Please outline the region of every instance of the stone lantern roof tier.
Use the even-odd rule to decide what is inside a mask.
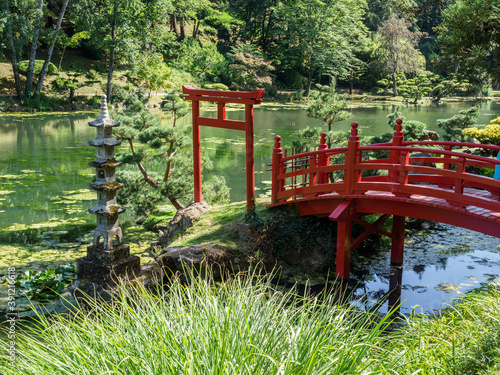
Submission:
[[[113,182],[95,182],[89,185],[90,188],[96,191],[100,191],[109,192],[118,190],[122,188],[123,186],[124,185],[116,181],[111,181]]]
[[[107,118],[109,119],[97,119],[93,121],[88,122],[88,125],[92,127],[115,127],[120,126],[120,122],[114,120]]]
[[[88,142],[90,146],[99,147],[110,147],[119,146],[122,142],[114,138],[96,138]]]
[[[109,216],[113,216],[119,214],[120,214],[126,211],[126,209],[118,205],[108,205],[110,206],[100,205],[98,204],[93,207],[89,209],[89,213],[98,215]]]
[[[122,165],[124,163],[120,162],[119,162],[114,159],[111,159],[104,162],[100,162],[96,161],[90,162],[88,164],[90,167],[99,168],[111,169]]]

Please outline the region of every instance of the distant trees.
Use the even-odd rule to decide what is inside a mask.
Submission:
[[[448,62],[455,68],[454,73],[467,73],[469,79],[477,81],[478,78],[483,78],[483,83],[487,80],[493,79],[497,81],[500,79],[500,70],[499,66],[500,56],[500,0],[489,1],[479,0],[459,0],[443,10],[444,21],[438,28],[438,41]]]
[[[107,70],[106,94],[112,99],[115,69],[128,70],[127,76],[142,82],[151,90],[157,89],[166,76],[163,71],[172,68],[172,77],[178,77],[177,71],[188,72],[182,76],[196,84],[222,84],[234,88],[249,88],[253,85],[271,85],[286,89],[301,89],[306,97],[315,83],[324,84],[336,80],[353,91],[354,84],[378,94],[377,82],[386,92],[390,83],[392,94],[397,95],[399,83],[406,79],[415,80],[426,70],[443,77],[443,82],[459,77],[476,86],[476,92],[485,93],[490,83],[500,79],[499,59],[500,55],[500,0],[286,0],[77,0],[0,0],[1,53],[11,61],[16,90],[18,97],[41,93],[47,68],[55,48],[63,56],[67,47],[75,48],[82,44],[85,52],[92,51],[102,62],[102,69]],[[47,51],[45,67],[38,78],[34,71],[34,63],[41,46]],[[28,61],[25,86],[20,76],[18,64],[24,60]],[[447,92],[445,84],[439,87],[433,82],[430,86],[436,98]],[[150,62],[155,68],[145,69]]]
[[[411,24],[408,20],[399,17],[393,14],[379,29],[381,43],[378,52],[378,67],[383,71],[392,74],[393,90],[393,96],[397,96],[397,75],[399,72],[408,73],[414,73],[420,68],[420,56],[416,46],[423,33],[415,31],[409,31]]]
[[[43,10],[45,4],[43,0],[3,0],[3,5],[4,11],[0,19],[0,23],[4,23],[4,27],[0,29],[5,43],[3,47],[7,50],[10,55],[16,91],[18,98],[31,96],[33,90],[34,72],[36,55],[39,41],[39,34],[44,25],[44,15]],[[50,62],[52,53],[59,29],[67,7],[69,0],[64,0],[59,10],[59,15],[57,24],[50,38],[50,45],[46,59],[41,71],[35,93],[39,94]],[[28,57],[28,65],[24,90],[23,90],[19,73],[19,63],[23,58],[23,52],[26,45],[30,45]]]
[[[354,49],[357,44],[357,40],[366,33],[366,29],[362,21],[366,4],[364,0],[343,0],[339,1],[331,0],[320,1],[314,0],[296,0],[278,8],[277,17],[279,35],[278,46],[275,53],[276,59],[280,61],[281,69],[296,69],[307,77],[304,96],[308,96],[313,77],[318,74],[323,74],[338,77],[347,77],[351,71],[355,61]]]

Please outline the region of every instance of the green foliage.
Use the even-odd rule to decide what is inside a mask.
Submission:
[[[16,277],[15,285],[18,292],[17,298],[22,297],[28,298],[30,300],[41,302],[47,302],[51,299],[57,298],[69,284],[76,280],[76,267],[73,265],[65,265],[60,267],[34,272],[31,270],[26,271]],[[7,279],[3,281],[6,283]]]
[[[445,53],[445,59],[451,66],[456,67],[459,72],[466,74],[469,79],[479,84],[490,84],[491,79],[499,80],[500,76],[500,70],[498,65],[500,36],[496,30],[500,25],[500,14],[497,1],[467,0],[458,0],[443,10],[444,21],[437,29],[439,35],[438,40],[442,49]]]
[[[292,263],[309,251],[320,248],[326,254],[330,254],[330,249],[334,246],[332,242],[335,237],[335,226],[327,220],[321,220],[315,217],[300,217],[297,211],[285,208],[286,209],[274,209],[270,217],[263,219],[259,217],[254,213],[247,214],[245,219],[247,223],[251,225],[252,230],[258,237],[255,248],[263,257],[270,257],[279,259],[287,262]]]
[[[118,173],[117,178],[126,185],[120,196],[121,202],[130,207],[135,214],[141,216],[146,216],[153,212],[156,206],[168,199],[176,209],[184,207],[181,201],[191,200],[193,186],[191,130],[190,126],[179,124],[178,119],[188,114],[188,106],[176,91],[171,90],[165,97],[161,107],[172,116],[171,123],[167,125],[154,115],[145,110],[142,102],[138,101],[129,105],[117,118],[123,125],[114,129],[115,136],[129,145],[130,152],[118,155],[118,159],[126,164],[135,165],[137,169],[124,170]],[[210,190],[205,197],[209,203],[227,202],[229,192],[224,180],[220,178],[211,182],[205,181],[203,185]],[[204,170],[212,167],[210,160],[206,158],[202,162]]]
[[[241,44],[233,47],[230,55],[231,61],[229,68],[232,81],[239,86],[247,90],[250,90],[256,88],[261,88],[265,86],[272,86],[273,82],[271,72],[275,70],[274,66],[270,62],[263,53],[258,50],[255,45],[247,44]]]
[[[222,90],[226,91],[230,89],[225,85],[221,83],[213,83],[211,84],[207,84],[203,85],[203,88],[213,90]]]
[[[408,19],[402,18],[393,13],[389,19],[379,28],[380,39],[381,43],[377,51],[377,59],[380,69],[386,73],[391,74],[393,78],[393,95],[397,96],[397,84],[396,77],[399,72],[412,73],[417,71],[420,67],[420,55],[416,48],[418,42],[422,36],[421,32],[411,30],[411,23]]]
[[[416,104],[425,96],[431,91],[431,82],[429,78],[430,72],[427,72],[416,75],[414,78],[405,80],[399,87],[399,91],[405,98],[412,99],[414,104]]]
[[[139,80],[144,83],[149,90],[149,95],[151,95],[151,91],[155,90],[155,91],[165,86],[167,81],[170,77],[172,73],[170,68],[163,62],[163,57],[157,53],[156,55],[143,57],[140,61],[137,68],[136,72],[135,72]]]
[[[96,83],[98,83],[101,81],[95,81],[90,80],[86,81],[80,81],[79,78],[83,74],[76,72],[74,73],[69,73],[67,78],[60,76],[53,82],[53,86],[57,91],[64,92],[69,92],[69,99],[70,103],[73,102],[74,97],[77,90],[83,87],[91,86]]]
[[[21,102],[23,106],[31,109],[35,109],[39,111],[51,110],[60,106],[68,103],[64,99],[59,96],[53,94],[51,95],[47,95],[42,93],[42,94],[32,97],[24,97]]]
[[[90,80],[99,80],[101,77],[99,73],[95,70],[94,69],[90,69],[86,74],[86,77]]]
[[[86,104],[92,107],[93,108],[99,108],[100,106],[101,101],[101,97],[99,96],[93,96],[87,100]]]
[[[305,152],[306,149],[311,150],[317,149],[320,141],[320,135],[324,130],[319,127],[312,128],[307,126],[306,128],[302,129],[297,132],[298,140],[293,140],[293,147],[297,149],[297,152]],[[332,147],[343,147],[347,146],[348,140],[350,133],[349,131],[331,131],[326,133],[327,139],[330,140]]]
[[[26,75],[29,63],[28,59],[20,62],[18,66],[19,68],[19,72],[24,75]],[[39,75],[42,69],[44,62],[44,60],[35,60],[34,71],[34,75]],[[56,66],[52,63],[49,63],[47,70],[47,74],[50,75],[54,75],[58,74],[58,70]]]
[[[414,120],[410,120],[404,122],[402,127],[404,135],[405,140],[408,141],[416,141],[421,140],[424,135],[424,130],[426,130],[426,124],[419,121]]]
[[[384,89],[380,87],[372,87],[370,90],[370,94],[373,95],[386,95],[386,93]]]
[[[453,116],[452,118],[444,119],[437,120],[437,125],[445,130],[446,134],[444,136],[445,139],[451,141],[465,141],[465,135],[461,132],[465,129],[471,127],[475,124],[476,120],[479,115],[479,106],[473,106],[468,109],[460,111],[458,115]]]
[[[207,79],[216,77],[226,69],[224,56],[218,52],[215,44],[209,42],[204,44],[192,38],[186,38],[181,44],[179,50],[179,54],[174,64],[178,69],[182,69],[200,77]]]
[[[276,9],[278,24],[275,31],[280,37],[275,39],[277,44],[275,51],[280,70],[292,69],[301,73],[307,77],[305,95],[308,96],[312,80],[317,74],[346,78],[350,75],[357,59],[355,55],[355,48],[364,37],[366,33],[366,29],[362,22],[365,11],[365,1],[332,1],[299,0],[291,2],[285,2]]]
[[[102,50],[99,48],[90,43],[84,43],[81,48],[83,56],[89,59],[100,61],[104,58],[104,54]]]
[[[313,93],[313,100],[309,102],[307,109],[308,117],[314,118],[323,121],[328,127],[329,133],[332,129],[332,126],[335,122],[342,121],[350,117],[350,112],[346,112],[348,95],[346,94],[339,94],[335,92],[335,86],[319,86],[318,84],[319,91]],[[327,143],[331,145],[331,142]]]
[[[464,79],[459,80],[454,74],[448,79],[444,79],[437,75],[436,75],[431,78],[433,82],[433,86],[430,93],[435,101],[440,101],[440,99],[447,96],[463,94],[463,93],[468,91],[472,87],[468,80]]]

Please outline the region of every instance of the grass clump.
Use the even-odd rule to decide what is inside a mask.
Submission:
[[[193,278],[187,286],[173,279],[168,291],[152,294],[140,287],[125,291],[111,304],[100,304],[89,300],[90,310],[81,310],[73,316],[40,317],[37,323],[16,333],[17,357],[14,369],[5,361],[0,367],[0,371],[6,375],[19,374],[213,374],[360,374],[377,367],[384,357],[370,358],[371,348],[379,341],[379,337],[387,325],[386,321],[348,307],[333,304],[333,295],[327,293],[316,297],[296,295],[293,291],[279,293],[265,277],[239,275],[216,284],[211,278]],[[0,343],[2,351],[6,344]]]
[[[469,293],[463,298],[457,301],[440,316],[433,319],[425,316],[418,316],[412,317],[408,326],[391,334],[387,349],[391,354],[392,360],[396,364],[392,373],[403,374],[468,374],[472,375],[483,374],[500,374],[500,291],[496,285],[488,285]]]

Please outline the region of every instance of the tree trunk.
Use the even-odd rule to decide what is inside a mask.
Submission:
[[[180,39],[183,40],[185,39],[185,22],[184,18],[181,18],[179,22],[180,32]]]
[[[201,21],[199,20],[197,20],[193,29],[193,31],[192,35],[193,39],[196,39],[198,34]]]
[[[175,31],[174,32],[176,36],[177,37],[178,37],[177,30],[177,19],[175,14],[174,13],[171,17],[171,31]]]
[[[40,94],[45,76],[50,62],[60,28],[65,12],[67,6],[70,0],[64,0],[57,22],[56,27],[54,31],[54,35],[49,46],[48,53],[41,71],[40,75],[35,92],[36,96]],[[62,55],[61,60],[59,64],[59,70],[62,60]],[[63,55],[66,48],[66,46],[63,51]]]
[[[12,48],[11,56],[11,60],[13,71],[14,78],[15,82],[16,92],[18,99],[21,99],[22,95],[22,91],[20,78],[18,65],[17,58],[17,51],[14,45],[14,43],[12,39],[11,40],[11,50]]]
[[[311,84],[312,82],[312,71],[310,71],[307,82],[306,89],[304,93],[304,96],[307,97],[309,96]]]
[[[393,95],[394,97],[397,96],[397,75],[396,71],[393,71]]]
[[[17,57],[17,49],[14,43],[14,37],[12,27],[12,18],[8,16],[7,18],[7,25],[6,36],[9,41],[9,45],[11,50],[11,61],[13,72],[14,79],[15,83],[16,92],[18,99],[21,99],[22,93],[21,83],[20,78]],[[8,0],[5,0],[4,3],[8,15],[10,14]]]
[[[108,103],[111,103],[112,99],[112,86],[113,74],[114,64],[115,54],[115,50],[116,28],[116,21],[113,21],[112,26],[112,32],[111,34],[112,42],[110,50],[109,63],[108,75],[107,82],[107,87],[106,92]]]
[[[349,90],[349,95],[352,95],[353,93],[353,88],[354,82],[352,77],[351,76]]]
[[[68,46],[64,45],[62,50],[58,66],[58,70],[61,70],[61,67],[63,59],[65,52],[65,50],[68,48],[66,47]]]
[[[171,197],[169,196],[168,198],[173,206],[178,210],[185,208],[185,206],[179,201],[177,197]]]
[[[34,26],[32,42],[29,57],[29,62],[27,72],[27,77],[25,89],[25,96],[27,97],[31,96],[33,82],[34,68],[36,56],[37,47],[39,32],[41,25],[43,17],[43,0],[39,0],[38,5],[38,9],[39,13]]]

